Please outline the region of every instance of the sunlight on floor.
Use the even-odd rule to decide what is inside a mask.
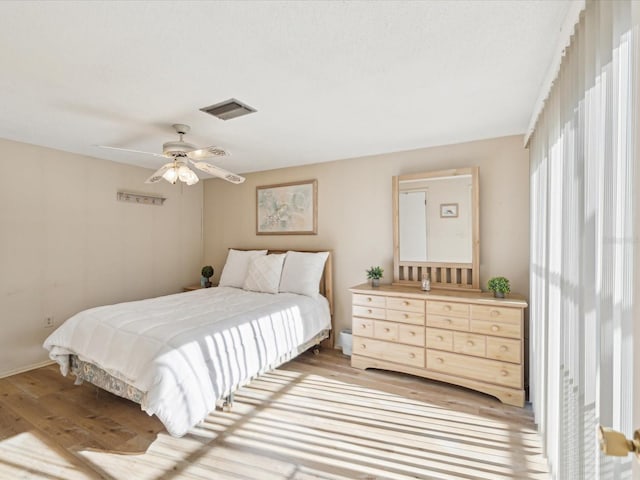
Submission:
[[[93,464],[102,466],[103,473],[114,478],[158,479],[163,478],[221,478],[274,480],[295,479],[407,479],[411,478],[474,479],[546,478],[546,467],[534,429],[526,427],[515,427],[499,417],[467,413],[456,406],[438,405],[377,389],[340,381],[319,375],[282,369],[265,375],[237,393],[233,412],[214,412],[187,436],[178,440],[162,433],[144,455],[126,456],[96,451],[84,451],[78,454]]]
[[[0,441],[0,479],[45,478],[51,479],[70,480],[93,479],[95,476],[78,471],[75,463],[68,453],[62,449],[56,450],[39,438],[37,432],[24,432]]]

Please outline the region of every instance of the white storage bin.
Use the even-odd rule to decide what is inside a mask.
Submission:
[[[343,354],[350,356],[352,355],[352,329],[345,329],[340,332],[339,342],[342,349]]]

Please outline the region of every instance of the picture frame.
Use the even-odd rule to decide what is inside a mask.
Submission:
[[[256,187],[256,235],[317,235],[317,179],[294,182],[277,184]]]
[[[449,203],[447,204],[440,204],[440,218],[454,218],[458,217],[458,203]]]

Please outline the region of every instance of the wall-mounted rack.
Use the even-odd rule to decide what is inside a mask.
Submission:
[[[147,194],[142,194],[130,192],[122,191],[117,191],[117,200],[126,202],[149,205],[153,205],[162,206],[166,199],[166,198],[159,196]]]

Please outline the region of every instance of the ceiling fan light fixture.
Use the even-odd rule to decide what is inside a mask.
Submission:
[[[191,175],[189,175],[194,173],[185,165],[181,165],[178,169],[178,176],[179,180],[186,183],[191,177]]]
[[[179,180],[185,183],[190,186],[195,184],[200,180],[195,173],[185,165],[183,165],[178,168],[178,176]]]
[[[198,183],[199,179],[195,173],[191,171],[191,175],[190,177],[185,183],[189,186],[196,185],[194,184]]]
[[[177,179],[178,179],[179,173],[178,175],[178,170],[175,166],[170,168],[169,168],[162,176],[165,180],[172,184],[175,184]]]

